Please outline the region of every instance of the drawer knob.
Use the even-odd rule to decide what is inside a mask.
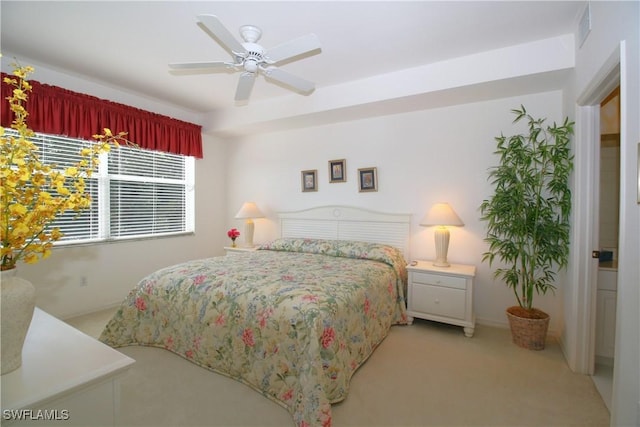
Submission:
[[[435,301],[435,304],[439,304],[440,303],[439,299],[435,299],[434,303]]]

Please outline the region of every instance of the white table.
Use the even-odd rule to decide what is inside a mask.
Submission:
[[[131,366],[135,360],[100,342],[41,310],[36,308],[24,345],[22,366],[16,370],[1,376],[1,391],[2,425],[69,425],[96,426],[113,425],[117,423],[119,408],[119,380]]]
[[[472,337],[475,329],[475,316],[473,304],[473,280],[476,270],[475,266],[452,264],[448,267],[440,267],[434,266],[432,261],[418,261],[406,267],[409,273],[408,282],[408,305],[407,310],[409,325],[413,322],[414,317],[456,325],[463,326],[466,337]]]

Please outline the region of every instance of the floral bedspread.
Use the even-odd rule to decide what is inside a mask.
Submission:
[[[105,328],[100,339],[110,346],[144,345],[165,348],[207,369],[226,375],[250,386],[289,410],[297,426],[331,425],[331,404],[346,398],[351,376],[386,336],[392,324],[406,323],[404,292],[407,276],[404,259],[399,251],[389,246],[358,242],[302,239],[278,239],[254,252],[192,261],[162,269],[144,278],[130,293]]]

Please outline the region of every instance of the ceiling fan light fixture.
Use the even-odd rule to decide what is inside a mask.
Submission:
[[[262,32],[260,28],[252,25],[242,25],[239,30],[242,39],[249,43],[254,43],[258,41],[261,37]]]
[[[249,59],[244,62],[244,67],[245,71],[250,72],[248,73],[253,73],[257,72],[258,68],[258,64],[255,60]]]

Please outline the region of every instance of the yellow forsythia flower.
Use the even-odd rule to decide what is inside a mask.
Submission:
[[[34,264],[38,262],[39,260],[38,256],[34,253],[33,252],[25,255],[24,260],[25,263],[30,264]]]
[[[27,208],[24,206],[20,204],[9,205],[9,210],[11,214],[18,216],[21,216],[27,213]]]

